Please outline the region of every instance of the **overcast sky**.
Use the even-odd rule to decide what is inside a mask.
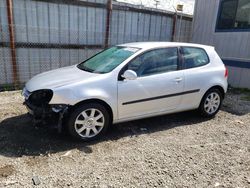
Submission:
[[[195,0],[159,0],[159,3],[158,8],[165,10],[172,11],[174,11],[173,5],[175,8],[177,4],[182,4],[184,5],[184,9],[183,12],[187,14],[193,14],[193,12]],[[155,9],[155,1],[153,0],[116,0],[122,2],[137,4],[138,5],[143,4],[145,6],[150,7],[154,7]]]

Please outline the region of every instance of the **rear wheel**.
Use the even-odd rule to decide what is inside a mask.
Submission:
[[[88,104],[84,104],[75,109],[71,114],[68,123],[68,130],[71,136],[72,136],[77,139],[87,141],[96,139],[103,135],[106,131],[110,123],[110,117],[106,109],[101,105],[97,103],[92,103]]]
[[[202,100],[200,105],[199,110],[202,116],[207,117],[211,117],[215,116],[218,112],[221,106],[222,102],[222,93],[217,89],[210,89],[204,96]]]

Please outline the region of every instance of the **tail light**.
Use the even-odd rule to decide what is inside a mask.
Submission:
[[[225,72],[224,77],[227,78],[228,76],[228,69],[225,65]]]

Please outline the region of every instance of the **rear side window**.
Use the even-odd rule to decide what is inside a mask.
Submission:
[[[207,54],[204,50],[200,48],[190,47],[184,47],[183,46],[182,51],[184,62],[184,68],[187,69],[198,67],[205,65],[209,63],[209,59]]]

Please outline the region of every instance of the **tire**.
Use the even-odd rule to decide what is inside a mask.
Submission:
[[[78,107],[71,112],[67,125],[67,128],[70,135],[74,138],[78,140],[88,141],[95,140],[99,138],[104,135],[104,134],[107,130],[110,124],[110,116],[108,112],[105,107],[98,103],[86,103],[88,104],[83,104]]]
[[[199,111],[201,115],[201,116],[209,118],[213,117],[217,114],[220,109],[223,99],[221,91],[215,88],[207,91],[203,97],[199,107]]]

